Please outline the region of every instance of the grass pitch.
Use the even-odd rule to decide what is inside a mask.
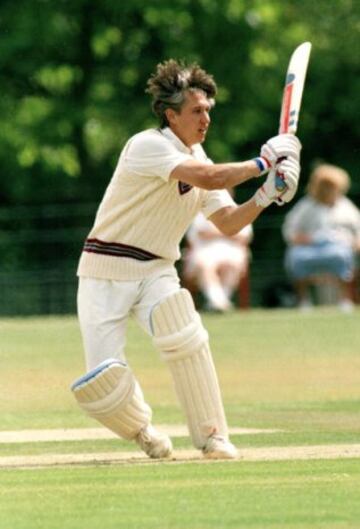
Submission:
[[[332,529],[357,528],[360,517],[360,462],[351,461],[327,461],[276,463],[226,463],[170,465],[166,464],[120,467],[74,468],[12,471],[2,475],[2,527],[38,529],[77,529],[81,528],[132,529],[154,529],[257,528]]]
[[[167,529],[249,528],[324,529],[358,529],[360,525],[360,459],[310,460],[252,462],[246,461],[205,463],[200,462],[92,465],[88,466],[0,470],[0,529],[94,529],[102,528]],[[343,315],[332,309],[318,309],[310,314],[300,314],[295,311],[259,311],[239,312],[226,316],[204,316],[220,378],[230,426],[279,429],[275,433],[237,436],[232,439],[239,448],[304,446],[360,443],[360,352],[359,311],[351,315]],[[73,379],[84,371],[80,335],[75,317],[0,320],[0,384],[2,397],[0,403],[0,430],[95,427],[95,423],[77,408],[68,389]],[[128,359],[137,375],[154,410],[154,423],[182,424],[183,419],[175,398],[169,374],[147,336],[134,325],[130,325],[128,337]],[[128,451],[133,448],[131,444],[115,440],[0,444],[0,456]],[[177,449],[191,448],[186,437],[173,440]]]

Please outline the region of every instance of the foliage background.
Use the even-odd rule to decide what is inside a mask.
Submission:
[[[213,74],[219,86],[219,95],[206,147],[209,156],[215,161],[247,159],[257,154],[262,143],[277,131],[280,103],[286,68],[290,54],[301,41],[311,40],[313,48],[303,101],[299,133],[303,145],[301,197],[311,165],[321,160],[340,165],[350,172],[353,182],[350,197],[359,204],[360,74],[359,38],[360,30],[360,0],[164,0],[126,0],[122,2],[86,0],[2,0],[0,7],[0,112],[0,167],[0,284],[3,294],[2,313],[65,312],[74,309],[75,268],[83,240],[93,220],[93,216],[116,163],[121,147],[131,134],[156,124],[144,91],[146,81],[158,62],[170,57],[196,61]],[[286,208],[271,208],[256,224],[253,248],[252,291],[254,304],[262,304],[264,289],[283,277],[283,243],[280,230]],[[237,191],[238,200],[248,199],[258,184],[252,181]]]

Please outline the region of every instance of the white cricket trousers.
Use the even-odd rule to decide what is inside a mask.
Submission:
[[[78,315],[83,342],[87,369],[90,370],[106,359],[113,358],[125,361],[126,330],[128,318],[132,315],[139,324],[147,333],[151,335],[150,322],[150,314],[153,306],[165,297],[179,290],[180,282],[175,268],[169,268],[169,270],[138,281],[120,281],[80,277],[79,281],[77,301],[78,309]]]

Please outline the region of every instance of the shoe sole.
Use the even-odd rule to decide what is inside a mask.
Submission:
[[[237,459],[238,457],[238,453],[231,453],[223,451],[212,451],[210,452],[203,452],[204,458],[209,459]]]

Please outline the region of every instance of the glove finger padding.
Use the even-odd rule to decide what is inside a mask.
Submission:
[[[269,161],[274,168],[279,159],[290,157],[299,160],[300,156],[300,152],[302,147],[300,142],[298,138],[291,134],[281,134],[270,139],[262,146],[261,150],[260,155]]]
[[[291,201],[295,194],[297,189],[300,170],[300,166],[298,161],[292,158],[284,160],[278,165],[276,170],[272,169],[269,173],[266,180],[261,188],[256,191],[255,196],[255,201],[258,206],[265,207],[269,206],[272,202],[276,202],[279,205],[284,205],[284,203]],[[276,173],[280,174],[286,186],[281,192],[276,187]]]
[[[284,205],[284,203],[290,202],[294,197],[297,190],[300,172],[300,165],[298,161],[292,158],[290,158],[283,161],[279,164],[277,169],[277,173],[281,175],[283,180],[286,185],[285,189],[278,197],[275,202],[279,205]]]

